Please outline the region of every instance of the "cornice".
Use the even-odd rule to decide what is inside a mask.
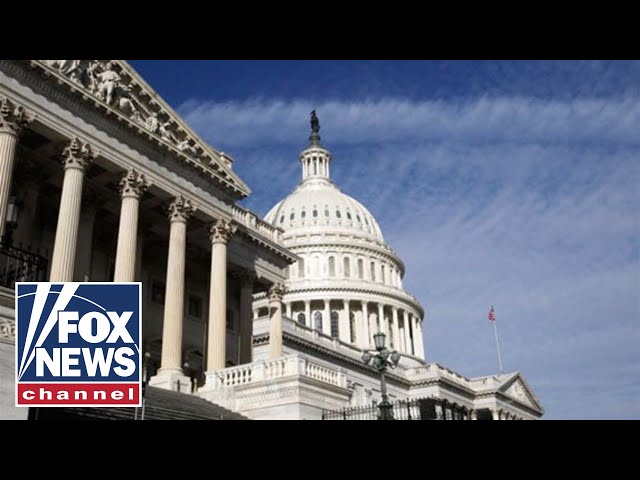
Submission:
[[[60,97],[71,94],[75,98],[73,103],[75,108],[84,103],[98,115],[86,116],[97,122],[102,118],[110,123],[114,121],[134,132],[145,142],[164,149],[175,159],[201,174],[220,186],[233,198],[240,199],[249,195],[250,190],[228,167],[229,157],[222,152],[218,152],[200,139],[136,72],[125,61],[106,61],[100,60],[64,61],[25,60],[21,61],[3,61],[15,67],[19,65],[29,66],[40,74],[41,81],[38,87],[51,96],[64,92]],[[118,92],[113,94],[115,98],[109,104],[96,88],[90,87],[87,72],[92,68],[99,75],[105,72],[105,66],[110,62],[120,78],[117,85]],[[79,62],[79,68],[85,72],[82,80],[73,77],[69,70],[61,67],[59,62]],[[163,121],[162,128],[149,127],[152,114]],[[170,129],[170,135],[164,135],[160,133],[161,128]],[[184,141],[191,145],[191,149],[186,147]],[[14,73],[18,72],[20,68],[14,68]]]

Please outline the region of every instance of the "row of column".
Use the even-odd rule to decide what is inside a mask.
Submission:
[[[182,334],[184,303],[186,242],[187,221],[195,210],[190,200],[178,194],[169,207],[170,226],[165,298],[161,366],[154,384],[174,389],[177,384],[189,386],[189,379],[182,373]],[[62,158],[64,173],[51,265],[50,282],[73,281],[84,176],[86,169],[97,156],[89,143],[73,138],[63,151]],[[227,244],[237,228],[232,222],[217,218],[210,227],[211,259],[207,372],[225,368],[227,273]],[[122,200],[118,234],[114,278],[115,282],[130,282],[135,280],[135,271],[140,197],[151,185],[142,174],[130,168],[119,183]],[[18,136],[30,121],[21,107],[14,106],[7,98],[0,101],[0,238],[4,231]],[[251,362],[252,299],[253,287],[252,271],[242,277],[240,311],[241,361]],[[275,359],[282,354],[281,318],[274,313],[272,340],[272,355]],[[274,305],[280,304],[284,290],[280,287],[275,289],[269,300]]]
[[[339,313],[339,337],[342,342],[350,343],[351,322],[350,318],[351,308],[350,302],[355,302],[360,305],[360,309],[356,309],[356,342],[360,348],[373,348],[373,336],[377,330],[377,326],[371,313],[375,313],[380,320],[380,328],[387,337],[387,346],[391,340],[395,349],[401,352],[417,356],[424,359],[424,348],[420,318],[402,309],[402,328],[400,324],[399,308],[391,305],[391,318],[384,315],[384,304],[377,303],[377,312],[369,310],[369,302],[342,299],[342,309]],[[315,330],[316,326],[312,316],[311,301],[321,301],[325,304],[321,311],[323,320],[321,332],[327,335],[331,335],[331,312],[330,303],[337,300],[304,300],[304,311],[306,324]],[[293,310],[293,302],[286,302],[286,313],[288,317],[295,321]]]

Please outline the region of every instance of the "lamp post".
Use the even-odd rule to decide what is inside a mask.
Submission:
[[[400,360],[400,356],[397,351],[390,351],[385,346],[386,335],[380,331],[373,335],[375,347],[377,352],[373,354],[367,350],[363,351],[362,358],[365,365],[371,364],[381,374],[381,390],[382,400],[379,405],[380,413],[378,420],[394,420],[392,406],[388,401],[385,376],[386,368],[395,368]]]

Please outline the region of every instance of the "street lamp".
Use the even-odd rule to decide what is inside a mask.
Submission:
[[[373,335],[374,339],[374,343],[377,353],[372,353],[366,350],[362,353],[362,360],[367,365],[371,363],[374,368],[381,374],[381,389],[382,401],[379,405],[380,413],[378,420],[394,420],[392,406],[388,401],[385,377],[386,368],[395,368],[399,362],[400,356],[397,351],[390,351],[385,346],[386,335],[380,331]]]

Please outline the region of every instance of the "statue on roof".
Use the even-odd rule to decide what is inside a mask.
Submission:
[[[311,117],[310,121],[311,125],[311,134],[309,138],[310,144],[310,146],[320,147],[320,137],[319,133],[320,127],[319,121],[315,110],[311,110]]]
[[[320,129],[320,126],[318,118],[315,110],[311,110],[311,117],[310,121],[311,125],[311,129],[313,133],[318,133]]]

